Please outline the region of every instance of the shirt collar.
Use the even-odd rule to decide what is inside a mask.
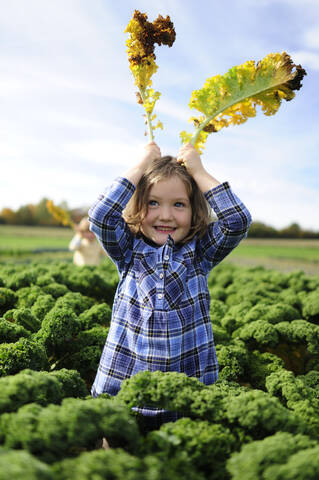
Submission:
[[[141,233],[137,238],[141,239],[145,244],[153,248],[159,249],[160,248],[164,248],[162,247],[166,246],[177,249],[178,250],[183,247],[183,244],[181,243],[177,243],[176,245],[173,239],[169,234],[167,240],[164,245],[159,245],[154,242],[150,239],[145,236],[145,235]]]
[[[184,244],[180,243],[176,244],[171,236],[168,236],[166,243],[163,245],[159,245],[154,242],[146,237],[142,233],[136,237],[135,250],[144,255],[146,254],[148,255],[155,254],[159,249],[163,249],[168,247],[173,249],[173,254],[176,259],[178,258],[188,261],[192,262],[195,257],[195,253],[196,245],[198,234],[195,235],[191,240]]]

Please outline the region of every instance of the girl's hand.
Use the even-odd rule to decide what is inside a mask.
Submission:
[[[152,162],[152,161],[156,159],[161,157],[161,152],[159,146],[153,141],[145,145],[143,154],[142,155],[140,163],[139,161],[139,165],[144,171]]]
[[[161,157],[161,153],[160,149],[156,143],[153,141],[145,145],[143,154],[139,162],[134,166],[129,169],[124,176],[126,178],[130,181],[136,186],[143,174],[148,167],[152,162],[154,160]]]
[[[181,146],[178,153],[177,158],[177,162],[184,164],[189,174],[194,177],[195,174],[200,172],[204,170],[204,168],[202,164],[200,155],[195,148],[190,142]]]
[[[185,166],[188,172],[193,178],[202,192],[204,193],[220,184],[221,183],[206,171],[202,164],[200,155],[192,144],[189,143],[182,145],[178,153],[177,160],[178,163],[183,163]]]

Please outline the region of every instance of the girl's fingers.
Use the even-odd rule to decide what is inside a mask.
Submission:
[[[160,151],[161,152],[159,147],[155,142],[151,142],[146,145],[146,149],[154,152],[158,152],[159,156],[160,155]]]
[[[188,144],[185,144],[181,146],[179,150],[179,154],[189,151],[194,149],[193,144],[192,146],[189,142]]]
[[[146,148],[150,148],[152,149],[156,148],[156,149],[160,150],[159,146],[153,141],[151,142],[150,142],[146,144]]]

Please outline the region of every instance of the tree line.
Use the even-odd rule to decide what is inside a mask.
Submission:
[[[46,206],[48,199],[44,198],[37,204],[30,204],[24,205],[15,210],[8,208],[3,208],[0,212],[0,224],[12,225],[43,226],[62,226],[49,212]],[[295,238],[314,239],[319,238],[319,231],[307,230],[301,228],[298,223],[294,223],[282,229],[277,229],[262,222],[254,221],[250,228],[248,238]],[[70,209],[65,201],[58,205],[70,213],[71,218],[75,223],[79,222],[81,218],[87,214],[87,208]]]
[[[250,238],[279,238],[312,239],[319,239],[319,231],[307,230],[301,228],[298,223],[293,223],[286,227],[281,229],[277,229],[271,226],[265,224],[261,222],[256,221],[251,224],[248,236]]]
[[[16,210],[9,208],[3,208],[0,212],[0,224],[7,225],[43,226],[63,226],[59,221],[54,218],[47,208],[47,204],[48,198],[44,198],[37,204],[27,204],[20,207]],[[72,220],[76,223],[80,221],[82,217],[86,215],[88,209],[86,208],[69,209],[69,208],[66,202],[61,202],[59,206],[70,213]]]

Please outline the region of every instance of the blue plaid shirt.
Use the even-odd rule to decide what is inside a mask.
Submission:
[[[178,371],[197,378],[205,384],[212,384],[218,379],[218,367],[209,312],[210,299],[207,282],[208,273],[246,237],[251,220],[248,210],[233,192],[227,182],[221,184],[205,193],[206,199],[218,217],[217,221],[210,224],[204,236],[200,239],[196,236],[184,245],[175,244],[170,236],[163,246],[157,246],[143,237],[134,235],[130,230],[122,217],[122,212],[136,188],[129,180],[119,177],[98,199],[88,212],[92,230],[118,268],[120,278],[113,306],[111,325],[91,392],[94,397],[105,392],[116,396],[123,380],[143,370]]]

